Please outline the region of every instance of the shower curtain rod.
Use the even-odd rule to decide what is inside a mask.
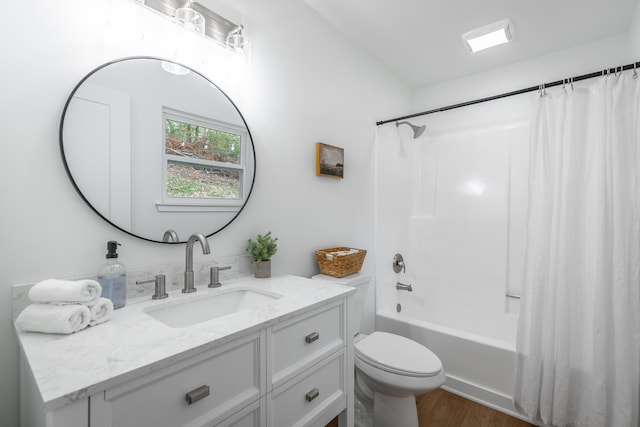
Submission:
[[[575,82],[592,78],[616,73],[632,69],[636,72],[636,68],[640,67],[640,62],[636,62],[624,66],[620,66],[574,77],[534,86],[497,95],[456,104],[421,112],[376,122],[377,126],[398,121],[439,112],[441,112],[495,100],[512,96],[545,89],[551,87],[568,84]]]

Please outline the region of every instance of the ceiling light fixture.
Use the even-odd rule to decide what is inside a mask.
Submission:
[[[514,36],[514,31],[513,24],[509,19],[505,19],[462,34],[462,39],[469,49],[473,53],[495,46],[506,43],[512,40]]]

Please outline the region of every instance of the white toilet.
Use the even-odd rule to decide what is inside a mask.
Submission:
[[[355,362],[356,426],[371,426],[370,415],[366,409],[373,401],[373,427],[418,427],[418,421],[415,396],[438,388],[445,383],[445,374],[440,359],[426,347],[412,340],[398,335],[376,331],[369,335],[355,334]],[[359,331],[365,299],[371,277],[357,273],[341,278],[337,278],[321,274],[312,277],[317,280],[323,280],[347,286],[357,287],[353,318]]]

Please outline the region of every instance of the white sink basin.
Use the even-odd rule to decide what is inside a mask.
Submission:
[[[195,296],[187,301],[171,302],[156,306],[148,307],[142,310],[155,319],[170,327],[180,328],[236,313],[240,311],[258,307],[274,301],[282,297],[283,295],[255,288],[243,287],[204,296]]]

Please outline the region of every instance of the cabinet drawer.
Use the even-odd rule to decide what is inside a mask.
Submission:
[[[273,388],[276,388],[323,358],[344,346],[345,323],[344,304],[341,303],[323,307],[312,312],[289,320],[273,327],[269,342],[269,351],[271,355],[271,379]]]
[[[261,382],[261,334],[255,334],[249,337],[240,339],[206,354],[200,355],[177,363],[156,373],[150,374],[104,392],[104,399],[91,397],[91,425],[120,427],[143,426],[207,426],[221,421],[250,403],[256,401],[265,390],[264,381]]]
[[[237,413],[231,416],[220,423],[215,425],[215,427],[261,427],[265,426],[266,420],[266,398],[264,397],[244,408]]]
[[[327,358],[303,374],[295,378],[272,392],[268,408],[268,427],[285,427],[294,426],[299,427],[315,424],[319,421],[326,422],[334,417],[346,407],[345,378],[345,366],[344,349]]]

